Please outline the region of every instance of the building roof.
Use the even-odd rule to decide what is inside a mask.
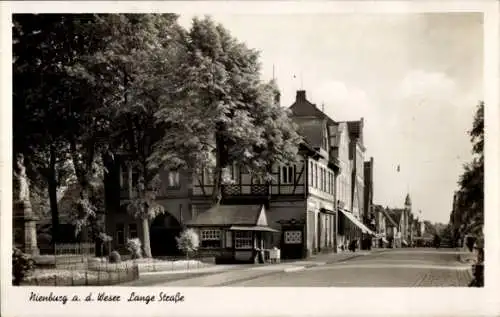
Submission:
[[[394,227],[398,227],[399,221],[400,220],[399,217],[397,223],[394,218],[389,209],[387,209],[381,208],[381,210],[384,215],[386,220],[386,224],[388,222],[394,226]]]
[[[324,128],[324,121],[315,119],[306,119],[298,117],[292,117],[293,121],[297,124],[298,129],[298,133],[303,137],[306,142],[315,148],[321,147],[324,136],[326,132]]]
[[[250,226],[260,226],[267,227],[268,223],[267,216],[263,205],[217,205],[204,212],[199,214],[195,219],[186,223],[189,226],[229,226],[233,225]]]
[[[347,121],[348,131],[349,129],[349,134],[353,137],[357,138],[361,138],[363,129],[363,118],[360,119],[362,120],[354,121]]]
[[[390,209],[388,212],[391,217],[395,222],[399,224],[402,216],[402,214],[404,211],[404,209]]]
[[[328,124],[335,124],[335,121],[322,111],[316,107],[316,105],[307,100],[306,96],[306,92],[303,90],[298,90],[296,94],[296,99],[294,103],[290,107],[291,112],[293,117],[315,117],[321,119],[327,120]]]
[[[353,140],[357,139],[362,147],[364,147],[363,138],[364,118],[359,119],[361,120],[353,121],[346,121],[349,133],[350,139]]]

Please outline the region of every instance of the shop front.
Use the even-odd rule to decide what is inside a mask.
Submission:
[[[217,263],[257,263],[266,261],[266,255],[270,249],[272,249],[273,234],[279,234],[280,231],[269,226],[266,211],[264,205],[217,205],[200,214],[186,225],[197,230],[200,238],[200,244],[199,253],[208,256],[214,256]]]
[[[370,239],[377,235],[365,225],[350,212],[346,210],[339,208],[338,210],[340,211],[339,215],[343,218],[343,222],[347,221],[349,225],[347,226],[355,229],[352,231],[358,232],[347,243],[347,249],[351,249],[349,245],[356,242],[358,249],[361,245],[361,242]]]

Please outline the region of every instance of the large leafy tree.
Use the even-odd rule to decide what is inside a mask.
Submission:
[[[74,96],[74,90],[68,89],[70,80],[64,68],[83,48],[82,44],[83,36],[78,37],[70,31],[75,28],[73,15],[50,15],[16,14],[13,18],[13,118],[14,153],[22,153],[26,159],[28,174],[35,190],[31,192],[41,199],[39,206],[43,206],[44,196],[41,191],[46,190],[49,198],[52,221],[52,241],[58,241],[59,214],[57,206],[57,189],[70,178],[73,170],[67,163],[69,156],[69,145],[66,141],[65,136],[69,131],[74,131],[74,126],[69,123],[70,111],[68,108],[69,102]],[[81,16],[83,21],[88,21],[90,16]]]
[[[176,78],[183,53],[182,38],[184,33],[176,21],[177,17],[172,14],[121,14],[119,15],[102,15],[97,17],[97,30],[106,43],[93,53],[83,57],[77,67],[74,67],[75,75],[88,81],[90,85],[107,87],[99,92],[100,97],[105,103],[106,110],[112,121],[106,123],[107,129],[114,132],[107,136],[107,144],[106,154],[118,151],[125,153],[123,157],[138,176],[133,183],[133,197],[126,202],[127,208],[132,215],[142,221],[142,237],[145,257],[151,257],[149,237],[149,221],[165,210],[155,200],[159,187],[159,169],[166,166],[150,163],[150,158],[157,143],[164,138],[166,129],[165,124],[157,121],[155,115],[158,111],[171,105],[176,89]]]
[[[459,180],[459,189],[456,195],[456,199],[454,209],[450,217],[450,225],[456,239],[460,239],[469,233],[478,236],[482,236],[482,230],[484,222],[484,102],[480,102],[477,109],[470,134],[472,144],[473,160],[464,166],[464,171]]]
[[[177,95],[177,109],[162,109],[157,114],[159,121],[166,124],[169,128],[167,132],[170,137],[165,137],[153,160],[157,162],[174,162],[189,169],[207,168],[213,171],[214,190],[212,199],[214,203],[220,203],[224,169],[234,163],[255,173],[269,177],[269,162],[288,163],[296,158],[299,137],[293,124],[284,109],[275,102],[276,87],[274,83],[263,83],[260,78],[259,53],[238,41],[222,25],[216,24],[209,16],[202,19],[195,18],[186,38],[186,61],[181,68],[180,86]]]

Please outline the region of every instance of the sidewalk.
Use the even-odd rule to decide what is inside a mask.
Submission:
[[[455,249],[461,253],[457,256],[460,263],[469,264],[470,268],[466,270],[469,280],[473,280],[473,271],[472,266],[475,262],[476,258],[476,255],[465,247],[461,248],[457,248]]]

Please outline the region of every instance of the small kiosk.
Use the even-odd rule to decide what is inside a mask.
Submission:
[[[275,245],[274,241],[280,241],[272,235],[279,235],[280,231],[269,227],[265,205],[215,205],[208,210],[200,214],[192,220],[186,223],[186,226],[197,230],[200,240],[199,254],[213,255],[216,259],[216,263],[232,263],[236,262],[245,263],[257,263],[265,261],[265,251],[272,250]]]

